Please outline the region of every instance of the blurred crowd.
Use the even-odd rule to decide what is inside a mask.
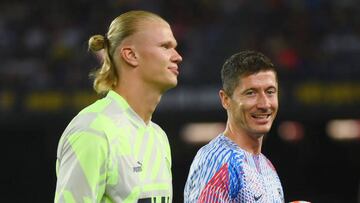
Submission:
[[[184,123],[195,120],[219,120],[224,116],[215,87],[220,88],[220,69],[226,58],[238,51],[248,49],[260,51],[271,58],[279,69],[281,110],[277,120],[288,119],[306,123],[305,140],[302,145],[284,144],[274,136],[265,149],[272,157],[278,167],[290,198],[306,194],[320,197],[326,198],[326,202],[350,202],[339,200],[333,197],[355,198],[358,182],[358,141],[338,144],[327,138],[324,128],[327,119],[341,117],[358,119],[360,99],[360,14],[360,1],[356,0],[101,0],[1,0],[0,6],[0,117],[3,137],[11,156],[4,156],[5,162],[14,167],[4,167],[5,181],[0,181],[13,202],[18,198],[38,198],[35,202],[49,202],[53,197],[54,185],[55,177],[55,157],[58,138],[70,118],[56,115],[37,118],[35,114],[20,114],[22,109],[38,112],[42,110],[64,113],[71,106],[79,110],[89,103],[91,95],[83,92],[91,92],[92,82],[87,75],[100,65],[99,58],[87,50],[88,38],[95,34],[104,34],[112,19],[124,12],[135,8],[157,13],[170,23],[178,43],[178,50],[184,59],[180,66],[180,86],[164,95],[161,106],[166,110],[163,115],[155,116],[167,129],[174,152],[174,194],[181,198],[187,170],[196,152],[181,143],[176,136]],[[13,193],[19,189],[19,181],[28,188],[22,197]],[[189,114],[172,114],[168,109],[184,110],[189,107]],[[215,108],[218,118],[204,114],[211,108]],[[292,87],[304,81],[311,81],[297,89]],[[313,85],[312,81],[328,81]],[[34,187],[35,182],[46,187]],[[326,108],[318,108],[327,103]],[[40,157],[35,160],[28,157]],[[193,112],[203,110],[198,114]]]
[[[237,51],[247,49],[256,49],[271,57],[281,71],[287,74],[289,82],[293,78],[312,77],[323,79],[333,79],[354,80],[359,73],[360,55],[360,2],[355,0],[223,0],[182,0],[106,0],[102,1],[86,0],[35,0],[33,1],[1,1],[0,6],[0,57],[2,61],[0,68],[0,91],[5,89],[25,91],[55,89],[65,90],[91,88],[91,82],[88,77],[89,72],[98,66],[99,62],[94,55],[87,51],[87,39],[94,34],[104,34],[111,19],[130,9],[142,9],[152,11],[159,14],[170,22],[179,45],[178,49],[185,59],[181,65],[181,80],[183,86],[198,86],[212,84],[217,85],[220,81],[219,71],[225,59]]]

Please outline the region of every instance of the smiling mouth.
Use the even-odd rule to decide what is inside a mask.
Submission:
[[[268,120],[271,115],[271,113],[267,114],[255,114],[251,115],[251,117],[257,120],[261,120],[260,121],[264,120]]]
[[[254,118],[261,119],[269,118],[271,114],[265,114],[261,115],[250,115]]]

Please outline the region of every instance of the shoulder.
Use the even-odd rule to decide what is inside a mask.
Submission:
[[[108,103],[105,98],[103,98],[90,105],[86,107],[82,110],[72,119],[63,132],[60,139],[58,150],[67,151],[73,144],[87,146],[99,144],[103,143],[102,141],[108,142],[105,131],[106,127],[102,124],[107,122],[103,121],[105,117],[100,109],[103,109]],[[101,142],[98,141],[101,140]]]
[[[111,99],[107,97],[104,97],[97,100],[91,104],[82,109],[79,113],[80,115],[84,113],[88,113],[91,112],[95,113],[102,112],[112,101]]]
[[[165,131],[157,124],[151,121],[150,125],[151,125],[154,130],[158,133],[165,135],[166,135]]]
[[[209,159],[218,160],[223,160],[227,162],[231,162],[244,157],[244,154],[242,150],[232,143],[226,138],[222,135],[219,135],[219,136],[215,138],[207,144],[200,149],[197,154],[197,156],[206,156],[208,160]]]
[[[167,143],[169,143],[168,137],[165,131],[157,124],[151,121],[150,125],[151,125],[152,128],[156,134],[160,135],[161,139]]]
[[[197,153],[190,168],[189,174],[185,189],[185,195],[190,195],[189,199],[197,199],[201,192],[207,187],[211,187],[218,188],[219,184],[223,184],[228,185],[229,193],[234,194],[242,187],[242,165],[244,161],[244,152],[222,135],[220,135],[215,138],[206,145],[201,148]]]
[[[77,116],[70,123],[61,136],[58,146],[57,156],[58,158],[63,157],[67,154],[66,156],[71,156],[68,154],[76,153],[77,154],[85,154],[80,152],[87,152],[85,153],[92,152],[100,152],[103,154],[107,154],[109,144],[108,139],[104,132],[98,129],[95,129],[91,127],[92,116],[89,115],[89,117]]]
[[[86,132],[90,134],[104,135],[104,131],[100,128],[102,128],[100,122],[103,122],[100,120],[103,120],[101,113],[89,112],[85,113],[80,113],[73,118],[65,129],[61,137],[65,137],[70,136],[77,133],[86,133]]]
[[[239,148],[235,146],[228,142],[228,140],[224,139],[222,135],[220,135],[204,146],[198,151],[191,165],[190,172],[201,171],[215,171],[222,167],[226,166],[229,169],[237,169],[235,170],[241,169],[245,157],[243,151]]]
[[[118,128],[125,128],[129,126],[130,122],[129,117],[126,112],[126,109],[122,108],[115,100],[110,97],[105,97],[100,99],[88,106],[81,110],[74,118],[70,123],[67,128],[67,130],[88,131],[88,130],[93,131],[97,131],[101,134],[109,135],[113,134],[114,131],[119,132]]]
[[[171,152],[169,140],[167,135],[163,129],[157,124],[151,121],[151,123],[150,124],[152,129],[156,135],[157,138],[160,139],[160,142],[167,152],[169,157],[170,155],[171,157]]]
[[[274,166],[270,160],[263,154],[261,154],[262,158],[268,167],[270,167],[273,171],[277,171],[276,170]]]
[[[111,102],[108,98],[104,97],[104,98],[98,100],[84,108],[72,119],[66,128],[63,134],[72,134],[73,131],[86,131],[95,127],[96,128],[93,124],[93,122],[97,120],[102,119],[102,117],[104,110]]]

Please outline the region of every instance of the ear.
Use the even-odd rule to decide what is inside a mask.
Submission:
[[[125,62],[131,66],[135,67],[138,66],[138,60],[137,55],[134,49],[134,47],[128,46],[124,47],[121,47],[120,50],[120,54],[124,61]]]
[[[230,102],[231,98],[228,96],[224,90],[220,90],[219,92],[219,96],[223,107],[224,107],[224,109],[228,110],[229,106],[230,106]]]

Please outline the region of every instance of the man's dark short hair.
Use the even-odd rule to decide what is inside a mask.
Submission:
[[[238,84],[241,77],[247,76],[263,71],[273,71],[277,76],[277,73],[273,64],[270,59],[263,54],[259,52],[246,50],[235,54],[226,60],[222,68],[221,72],[221,76],[223,89],[227,95],[232,96],[233,93]]]

